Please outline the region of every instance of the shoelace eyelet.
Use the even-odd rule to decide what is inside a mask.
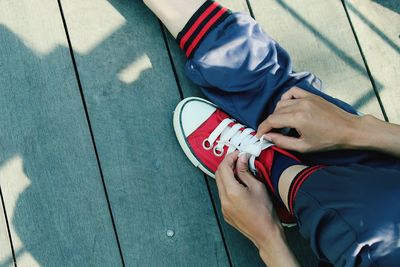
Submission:
[[[220,157],[224,154],[225,151],[223,149],[221,150],[217,149],[217,147],[214,147],[213,152],[215,156]]]
[[[202,144],[203,148],[206,150],[211,150],[213,148],[211,143],[210,143],[208,139],[204,139],[203,143]]]

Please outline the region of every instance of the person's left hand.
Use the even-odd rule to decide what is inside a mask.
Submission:
[[[257,137],[261,138],[264,134],[265,139],[284,149],[297,151],[303,153],[318,151],[332,150],[350,148],[350,140],[358,137],[361,126],[361,117],[354,115],[343,110],[337,106],[320,97],[297,87],[293,87],[284,94],[278,103],[273,113],[259,125],[257,132]],[[288,136],[275,132],[271,132],[272,129],[278,129],[280,128],[291,128],[296,129],[300,136],[297,138]]]
[[[248,158],[245,154],[238,158],[238,152],[228,154],[224,160],[220,165],[216,173],[216,180],[219,192],[223,214],[226,221],[238,230],[253,242],[259,248],[271,236],[271,232],[276,230],[280,231],[281,227],[279,221],[273,208],[272,202],[267,193],[265,186],[252,175],[248,169]],[[236,178],[234,172],[235,166],[237,171]]]

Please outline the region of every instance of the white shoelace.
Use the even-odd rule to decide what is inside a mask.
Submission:
[[[247,153],[251,155],[249,162],[249,166],[253,173],[257,171],[255,170],[254,162],[255,158],[259,156],[263,150],[273,145],[273,144],[263,139],[264,138],[259,139],[253,134],[256,131],[250,128],[247,128],[243,125],[235,122],[234,120],[227,118],[222,121],[214,130],[209,136],[208,138],[203,141],[203,148],[207,150],[213,149],[214,154],[217,156],[222,156],[224,153],[224,147],[227,146],[228,148],[227,152],[228,154],[238,149],[242,155],[242,153]],[[232,123],[236,123],[231,127],[228,125]],[[216,141],[218,137],[220,137],[218,141]],[[241,130],[242,128],[246,128],[242,131]],[[213,145],[216,143],[218,145]]]

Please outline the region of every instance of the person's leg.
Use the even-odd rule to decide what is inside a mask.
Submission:
[[[321,93],[318,89],[319,80],[309,73],[293,73],[289,55],[259,27],[257,23],[245,14],[231,14],[208,0],[198,9],[176,36],[181,47],[189,58],[186,67],[187,74],[191,80],[200,85],[205,95],[227,112],[255,129],[260,121],[272,112],[279,96],[292,86],[298,86],[323,97],[352,113],[357,112],[348,105]],[[399,171],[373,168],[358,165],[349,167],[328,167],[321,169],[306,168],[298,173],[290,185],[284,198],[291,211],[297,216],[301,232],[310,239],[315,252],[321,257],[342,265],[354,265],[355,261],[368,264],[365,260],[388,261],[397,257],[398,249],[392,244],[398,244],[398,233],[399,215],[398,206],[391,207],[387,203],[396,203],[395,198],[399,193]],[[357,162],[353,159],[346,159],[347,163]],[[385,179],[376,179],[383,175]],[[374,213],[369,211],[371,206]]]
[[[291,175],[287,172],[283,174],[279,186],[279,191],[289,209],[296,216],[301,234],[309,240],[314,251],[322,260],[327,260],[337,266],[396,266],[400,261],[400,207],[398,203],[400,192],[400,170],[399,166],[391,168],[374,168],[355,164],[342,167],[334,166],[322,168],[314,172],[309,172],[310,168],[292,170]]]
[[[306,90],[319,95],[338,105],[347,111],[355,114],[357,111],[349,105],[337,99],[331,97],[321,92],[321,81],[314,75],[308,72],[297,73],[293,71],[290,55],[274,40],[270,37],[250,15],[241,13],[224,12],[223,7],[212,1],[207,1],[191,17],[176,38],[181,48],[187,56],[186,73],[191,80],[200,86],[203,92],[211,101],[249,127],[256,128],[262,120],[272,113],[281,95],[293,86],[299,86]]]
[[[290,56],[273,39],[263,32],[261,28],[248,14],[232,13],[216,2],[207,0],[144,0],[144,2],[164,24],[176,39],[188,58],[186,70],[188,77],[200,86],[207,97],[231,115],[252,128],[256,129],[260,120],[266,117],[273,109],[278,96],[301,80],[309,80],[310,90],[319,91],[320,81],[313,75],[309,73],[295,74],[292,70]],[[350,112],[356,112],[349,106],[345,106]],[[252,108],[248,109],[250,103]]]
[[[351,113],[356,114],[356,110],[349,105],[320,91],[322,86],[320,80],[314,75],[308,72],[297,73],[293,71],[290,56],[280,45],[264,32],[258,23],[247,14],[233,13],[221,6],[217,2],[200,0],[146,0],[145,2],[162,21],[177,40],[181,48],[188,58],[185,70],[187,76],[200,87],[205,96],[230,115],[249,127],[257,129],[259,123],[272,113],[282,94],[292,87],[297,86],[322,97]],[[313,165],[321,164],[330,165],[338,165],[354,163],[359,163],[371,165],[383,163],[391,159],[381,154],[352,151],[347,150],[312,153],[305,155],[298,155],[306,164]]]
[[[152,11],[163,23],[172,35],[176,38],[179,32],[181,31],[192,16],[207,0],[145,0],[143,1]]]
[[[278,188],[277,192],[279,192],[279,197],[286,207],[288,209],[289,205],[287,200],[290,186],[297,175],[310,166],[302,165],[293,165],[283,171],[279,178],[278,183]]]

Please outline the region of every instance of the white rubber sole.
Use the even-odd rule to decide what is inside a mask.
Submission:
[[[182,149],[185,154],[195,167],[199,168],[202,171],[209,176],[215,179],[215,174],[208,170],[208,168],[203,165],[197,158],[192,151],[190,147],[184,134],[181,122],[181,116],[182,110],[187,103],[191,101],[200,101],[211,105],[215,107],[217,106],[208,101],[201,98],[195,97],[186,98],[179,103],[175,109],[173,117],[173,124],[175,133],[179,143]]]

